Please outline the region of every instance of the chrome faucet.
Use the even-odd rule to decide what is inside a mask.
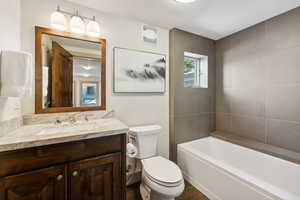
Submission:
[[[109,117],[109,116],[114,114],[116,112],[113,110],[110,111],[104,114],[101,118],[103,119]]]
[[[85,115],[84,118],[87,123],[89,120],[87,115]]]
[[[55,125],[59,125],[63,123],[62,122],[59,118],[57,118],[54,123]]]

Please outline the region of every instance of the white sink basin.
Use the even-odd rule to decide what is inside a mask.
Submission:
[[[88,131],[96,129],[98,125],[97,124],[96,122],[87,122],[85,123],[70,124],[60,125],[56,126],[46,127],[37,134],[40,135],[49,135],[56,134],[73,132]]]

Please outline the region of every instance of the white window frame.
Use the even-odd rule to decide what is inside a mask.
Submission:
[[[196,70],[194,80],[194,84],[191,86],[186,86],[184,82],[184,87],[187,88],[208,88],[208,56],[197,54],[185,51],[184,54],[184,58],[189,58],[197,60],[199,60],[199,62],[197,62]]]

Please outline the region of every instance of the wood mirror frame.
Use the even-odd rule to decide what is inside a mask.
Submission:
[[[35,114],[49,113],[70,112],[88,111],[101,110],[106,110],[106,40],[97,38],[89,37],[84,35],[80,35],[68,32],[60,31],[52,29],[40,27],[35,27]],[[46,34],[51,35],[80,40],[98,43],[101,45],[101,76],[100,74],[101,80],[101,106],[74,107],[63,107],[43,108],[42,97],[42,88],[43,88],[42,84],[43,80],[42,71],[42,53],[41,49],[42,41],[42,34]]]

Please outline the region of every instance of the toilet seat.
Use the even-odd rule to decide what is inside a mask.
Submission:
[[[167,187],[175,187],[181,184],[182,184],[183,178],[181,171],[177,165],[171,161],[159,156],[155,157],[154,157],[142,160],[143,168],[143,175],[145,176],[152,181],[160,185]]]
[[[183,191],[185,186],[184,181],[185,180],[180,181],[178,185],[177,186],[167,187],[151,180],[147,175],[146,177],[143,173],[142,178],[142,183],[140,187],[144,190],[145,186],[149,188],[151,191],[152,198],[153,197],[154,194],[157,197],[157,195],[165,198],[153,198],[154,199],[175,199],[175,197],[178,197]],[[143,172],[145,172],[144,170]]]

